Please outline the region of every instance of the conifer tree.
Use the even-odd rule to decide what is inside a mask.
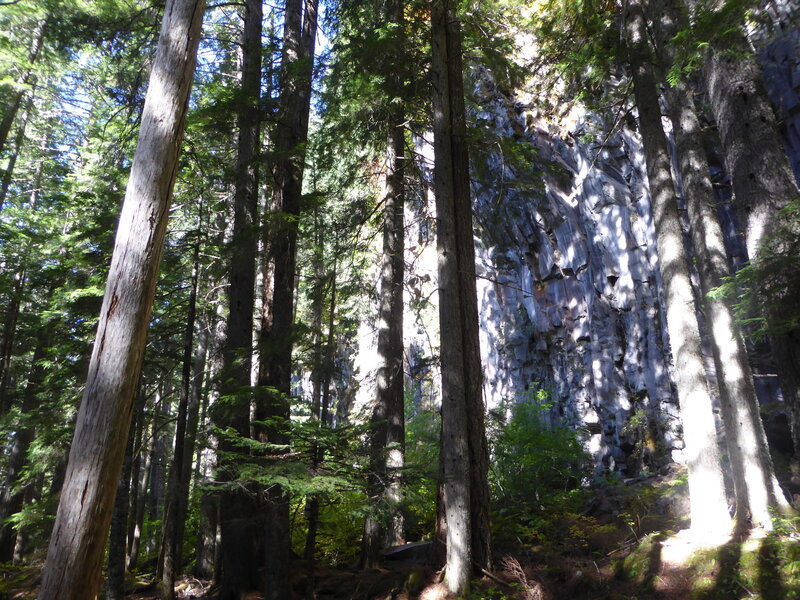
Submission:
[[[445,0],[435,0],[432,5],[432,46],[433,110],[435,166],[434,173],[437,219],[437,249],[439,265],[439,312],[440,330],[449,340],[440,347],[442,379],[441,497],[446,525],[446,551],[445,582],[451,592],[461,594],[466,591],[474,565],[483,569],[491,568],[491,545],[489,524],[488,455],[485,435],[475,273],[475,261],[470,192],[469,161],[467,149],[460,25],[455,13],[455,3]]]
[[[712,21],[721,33],[704,46],[703,72],[709,96],[711,109],[718,128],[727,171],[730,175],[734,204],[743,226],[748,256],[753,266],[758,270],[762,252],[765,256],[774,251],[780,254],[781,236],[797,238],[797,230],[783,231],[790,224],[782,222],[779,210],[800,197],[800,193],[780,136],[774,112],[768,98],[760,68],[750,50],[749,44],[743,32],[744,14],[741,6],[715,0],[707,4],[689,0],[688,5],[694,8],[695,20]],[[774,299],[772,307],[762,307],[762,316],[772,331],[770,346],[791,420],[792,434],[796,453],[800,453],[800,371],[796,368],[800,353],[800,331],[793,327],[788,331],[778,323],[782,303],[792,301],[789,295]],[[781,278],[777,272],[772,277]]]
[[[383,255],[381,272],[378,340],[378,353],[381,361],[377,375],[375,404],[373,410],[370,455],[370,496],[381,504],[381,511],[388,513],[384,519],[368,515],[365,524],[362,558],[362,567],[377,567],[378,552],[386,545],[397,545],[404,541],[403,520],[401,502],[402,495],[400,474],[404,463],[404,383],[403,350],[404,229],[405,123],[403,67],[405,42],[403,13],[404,3],[398,0],[391,0],[385,5],[386,21],[392,28],[392,35],[388,38],[390,63],[382,66],[387,73],[385,92],[389,104],[387,115],[388,140],[386,159],[387,170],[383,211]]]
[[[730,518],[727,511],[721,454],[718,444],[712,404],[703,363],[699,327],[695,314],[687,254],[684,248],[668,149],[661,121],[661,113],[642,2],[631,0],[626,4],[624,20],[627,47],[646,162],[655,227],[660,269],[663,281],[667,324],[675,369],[676,385],[680,404],[688,469],[692,528],[726,531],[730,526]]]
[[[259,441],[279,446],[288,444],[285,429],[289,416],[289,395],[291,391],[292,354],[294,336],[294,308],[298,223],[303,207],[302,199],[305,152],[308,132],[317,23],[317,0],[286,0],[283,42],[281,55],[280,88],[277,119],[272,148],[275,159],[272,206],[276,213],[270,246],[270,261],[274,268],[270,289],[264,292],[264,298],[271,298],[271,306],[266,310],[269,318],[263,322],[259,339],[259,393],[256,399],[256,422],[271,422],[257,427],[256,436]],[[278,484],[267,489],[266,566],[267,577],[265,595],[268,600],[281,600],[289,595],[289,505],[286,492]]]
[[[736,326],[730,302],[720,297],[711,297],[705,303],[707,311],[721,401],[726,441],[734,486],[736,528],[743,529],[752,526],[771,529],[772,511],[785,512],[788,506],[775,476],[761,418],[751,370],[743,338]],[[730,275],[722,230],[717,215],[708,162],[702,143],[702,132],[689,82],[682,78],[665,89],[675,137],[684,192],[690,220],[690,227],[702,292],[706,296],[725,281]],[[678,30],[679,8],[676,2],[657,2],[651,9],[662,61],[668,69],[674,60],[674,51],[668,44]]]
[[[119,227],[85,392],[78,420],[39,595],[44,600],[62,600],[95,598],[99,588],[100,565],[107,535],[116,486],[121,470],[124,448],[117,440],[127,438],[133,401],[138,381],[175,176],[180,143],[193,75],[204,5],[203,0],[175,0],[167,3],[149,86],[138,144]]]

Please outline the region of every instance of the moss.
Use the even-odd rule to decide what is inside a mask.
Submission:
[[[719,547],[698,552],[693,555],[687,566],[694,583],[693,600],[729,600],[744,598],[762,600],[800,599],[800,548],[796,539],[772,534],[762,539],[753,539],[741,541],[733,540]]]

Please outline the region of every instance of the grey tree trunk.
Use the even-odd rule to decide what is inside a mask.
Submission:
[[[445,582],[451,592],[461,594],[467,589],[473,565],[485,569],[491,566],[491,545],[489,525],[488,456],[485,437],[478,327],[469,167],[466,137],[460,27],[451,1],[434,1],[432,8],[432,70],[434,94],[434,187],[436,198],[440,333],[448,341],[440,344],[442,379],[442,494],[446,524],[446,553]]]
[[[101,563],[117,484],[122,466],[124,447],[118,440],[127,438],[135,394],[140,372],[167,222],[203,16],[204,0],[170,0],[166,5],[143,114],[138,144],[124,201],[85,390],[78,417],[67,470],[39,593],[40,600],[94,600],[99,592]]]
[[[383,222],[383,251],[380,287],[378,345],[379,365],[376,386],[376,399],[372,416],[372,428],[370,444],[371,497],[388,516],[388,521],[382,523],[374,516],[368,516],[365,523],[362,553],[362,567],[367,568],[377,567],[380,550],[388,546],[404,543],[404,522],[402,510],[402,469],[404,465],[405,435],[403,345],[403,298],[405,269],[404,242],[405,113],[403,100],[392,103],[387,121],[388,135]],[[396,39],[391,40],[391,62],[385,67],[389,77],[386,93],[388,98],[404,98],[404,88],[402,62],[404,55],[403,12],[404,4],[403,0],[391,0],[386,5],[387,21],[399,29]]]
[[[699,328],[689,273],[688,257],[683,242],[667,144],[661,121],[661,115],[642,5],[638,0],[627,2],[625,13],[625,32],[635,97],[647,168],[660,268],[663,279],[667,326],[675,370],[676,385],[680,406],[689,479],[691,523],[693,529],[727,531],[731,525],[726,499],[720,450],[718,445],[714,415],[703,363]]]
[[[711,44],[705,56],[703,68],[714,117],[718,127],[727,170],[731,178],[735,208],[745,229],[747,251],[751,262],[757,267],[766,241],[780,229],[781,223],[778,211],[800,195],[777,127],[775,115],[767,96],[760,69],[753,57],[744,34],[728,32],[726,46]],[[789,410],[796,455],[800,455],[800,371],[797,367],[800,356],[800,331],[771,334],[770,344],[785,400]],[[780,308],[776,311],[763,310],[768,325],[775,325]],[[796,298],[781,298],[786,302],[794,302]]]
[[[737,327],[729,301],[716,297],[706,300],[705,307],[707,313],[722,404],[722,414],[726,431],[726,440],[734,485],[736,504],[734,518],[738,530],[753,526],[771,529],[771,511],[785,512],[789,507],[776,479],[761,418],[751,370],[743,339]],[[679,159],[680,169],[690,222],[692,241],[698,259],[697,266],[704,298],[712,290],[721,285],[730,274],[722,230],[719,222],[706,154],[702,144],[702,131],[695,107],[692,90],[684,79],[666,91]],[[678,8],[673,1],[665,10],[658,10],[654,19],[663,56],[669,66],[672,62],[672,53],[667,43],[677,33]]]

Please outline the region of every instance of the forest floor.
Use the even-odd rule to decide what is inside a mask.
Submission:
[[[769,600],[800,599],[800,539],[789,521],[778,522],[773,532],[751,531],[745,538],[699,536],[686,529],[685,477],[679,470],[661,475],[599,488],[580,513],[561,517],[552,528],[537,535],[519,524],[519,515],[495,524],[495,570],[475,581],[466,600]],[[353,568],[319,567],[315,572],[315,600],[453,600],[438,581],[440,575],[427,565],[425,544],[415,544],[388,556],[380,568],[364,571]],[[0,564],[0,600],[34,600],[40,574],[38,566],[18,567]],[[210,582],[187,576],[177,581],[177,596],[182,600],[216,600]],[[126,600],[158,600],[157,588],[147,576],[135,582]],[[303,564],[296,565],[295,599],[302,598],[306,585]],[[243,600],[262,600],[262,596],[254,591]]]

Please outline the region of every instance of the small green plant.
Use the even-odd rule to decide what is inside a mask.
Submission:
[[[551,424],[548,413],[551,406],[546,391],[537,388],[531,394],[531,401],[501,405],[495,412],[495,419],[491,427],[491,449],[492,453],[491,474],[495,497],[500,505],[517,505],[537,513],[556,503],[561,504],[572,490],[579,488],[582,481],[589,473],[589,460],[577,432],[567,427]]]
[[[586,499],[586,491],[580,486],[589,476],[591,468],[589,459],[577,432],[566,427],[552,424],[549,413],[551,406],[547,392],[534,386],[525,401],[503,404],[494,411],[489,430],[491,452],[490,477],[495,505],[493,520],[498,538],[511,541],[515,538],[527,544],[537,545],[556,540],[571,539],[569,532]],[[589,546],[585,536],[581,535],[581,539],[568,544],[575,550]]]

